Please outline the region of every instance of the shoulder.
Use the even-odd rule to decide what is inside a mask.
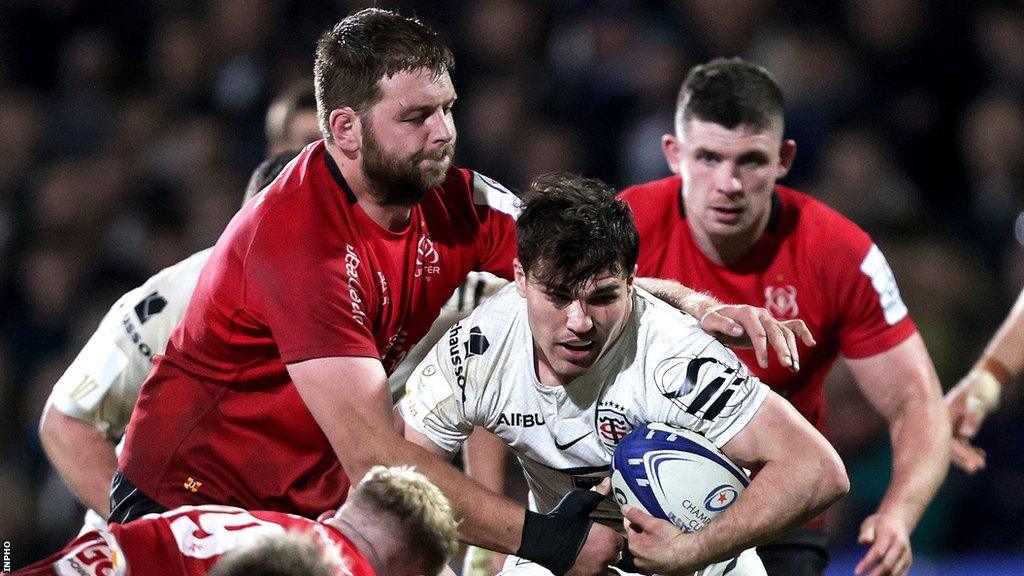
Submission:
[[[525,303],[516,291],[514,284],[509,284],[485,301],[468,316],[452,326],[438,344],[438,357],[454,368],[455,377],[463,383],[466,379],[475,385],[485,385],[489,375],[499,369],[505,355],[501,352],[517,345],[514,341],[517,331],[518,321],[525,312]]]
[[[697,354],[718,342],[701,328],[697,320],[642,289],[637,287],[635,302],[638,329],[640,337],[640,345],[651,359],[674,356],[682,354]]]
[[[470,207],[477,211],[484,210],[490,210],[516,218],[520,211],[517,198],[509,189],[497,181],[473,170],[453,166],[448,172],[445,180],[439,188],[439,194],[448,201],[444,203],[449,209],[453,207],[451,199],[466,207]]]
[[[792,223],[789,234],[793,240],[801,243],[808,252],[833,257],[845,255],[850,256],[864,256],[872,244],[870,236],[854,223],[834,209],[804,193],[782,186],[776,186],[776,192],[779,196],[783,205],[784,220]]]
[[[680,212],[681,179],[677,174],[669,177],[629,187],[622,191],[619,197],[627,203],[633,211],[638,229],[642,229],[662,222],[678,219]]]

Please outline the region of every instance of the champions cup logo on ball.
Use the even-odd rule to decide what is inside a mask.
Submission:
[[[749,481],[743,471],[730,461],[714,444],[695,432],[658,423],[650,423],[638,427],[618,444],[613,458],[612,482],[615,499],[620,504],[629,504],[640,508],[652,515],[669,521],[685,532],[697,531],[735,502]]]
[[[713,490],[704,501],[704,507],[713,512],[720,512],[726,509],[735,501],[739,494],[736,489],[728,485],[721,485]]]

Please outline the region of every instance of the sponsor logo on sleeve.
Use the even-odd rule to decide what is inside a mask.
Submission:
[[[485,353],[489,347],[489,342],[488,340],[479,327],[471,327],[469,334],[469,340],[466,345],[467,347],[467,358],[477,355],[481,355]]]
[[[890,325],[895,325],[908,315],[908,311],[902,299],[898,287],[890,267],[877,245],[872,244],[860,267],[861,271],[870,278],[872,286],[879,296],[879,300],[886,322]]]
[[[363,289],[360,284],[359,273],[359,268],[361,264],[361,260],[352,245],[346,243],[345,267],[346,279],[350,301],[352,318],[358,323],[365,326],[366,320],[366,315],[361,297]]]
[[[689,414],[709,421],[714,419],[720,415],[737,388],[741,387],[747,380],[747,372],[737,363],[731,365],[712,357],[699,357],[690,359],[677,357],[663,360],[654,371],[654,382],[663,397],[675,403]],[[696,395],[687,401],[682,400],[699,388]]]
[[[146,323],[150,317],[160,313],[164,309],[167,304],[167,300],[157,292],[155,291],[136,304],[134,308],[136,314],[142,324]]]
[[[462,327],[462,323],[456,323],[448,332],[448,337],[447,341],[449,356],[457,386],[460,388],[462,401],[464,404],[466,400],[466,392],[465,388],[466,384],[465,361],[462,351],[463,348],[459,345],[459,337]]]

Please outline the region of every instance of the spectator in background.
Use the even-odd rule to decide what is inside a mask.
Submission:
[[[861,527],[860,542],[871,547],[856,568],[856,574],[906,574],[911,564],[910,533],[946,475],[949,455],[949,429],[939,383],[924,343],[909,316],[884,257],[870,237],[842,216],[803,194],[774,184],[791,168],[796,152],[796,142],[784,139],[783,99],[780,87],[765,70],[740,59],[718,59],[691,69],[678,96],[674,132],[661,138],[666,159],[675,176],[627,189],[622,195],[634,210],[642,244],[638,274],[675,279],[724,299],[764,305],[779,318],[803,318],[819,344],[802,354],[802,370],[797,373],[759,361],[743,351],[738,352],[754,373],[787,399],[820,430],[824,427],[823,381],[836,357],[842,354],[865,395],[888,422],[894,451],[892,483],[879,508]],[[827,539],[820,521],[757,549],[770,575],[820,575],[828,564]]]
[[[457,525],[446,497],[421,474],[407,468],[387,468],[380,466],[372,468],[356,486],[346,504],[315,521],[282,512],[252,511],[222,506],[188,507],[105,528],[89,530],[53,556],[14,573],[23,576],[48,576],[81,571],[81,560],[101,573],[105,570],[141,576],[176,574],[182,576],[251,576],[257,574],[307,576],[411,576],[439,574],[457,549]]]
[[[985,467],[985,451],[971,445],[972,440],[978,432],[986,416],[998,406],[1002,389],[1012,383],[1024,370],[1024,292],[1020,294],[1015,305],[973,368],[945,397],[949,406],[954,435],[953,452],[953,462],[967,472],[972,474]]]
[[[265,121],[265,131],[267,143],[267,156],[272,156],[289,149],[300,149],[309,143],[322,138],[316,112],[316,103],[312,83],[307,80],[291,86],[281,93],[269,106]]]

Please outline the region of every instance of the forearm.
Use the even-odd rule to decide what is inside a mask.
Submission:
[[[1024,292],[1022,292],[1010,313],[986,348],[978,363],[978,367],[986,368],[1003,384],[1009,383],[1020,375],[1024,370]],[[990,366],[993,361],[997,366]],[[1003,373],[997,373],[1001,369]]]
[[[109,515],[109,502],[110,484],[117,467],[117,461],[114,446],[107,441],[100,432],[87,423],[62,413],[49,403],[40,422],[40,439],[51,464],[79,500],[105,518]]]
[[[498,437],[482,428],[476,428],[467,441],[465,445],[464,457],[466,473],[475,480],[488,489],[497,494],[505,494],[506,464],[507,448],[503,441]]]
[[[470,544],[506,553],[516,553],[521,543],[525,510],[515,502],[494,493],[420,447],[401,438],[389,434],[357,450],[339,454],[352,480],[359,478],[373,465],[397,466],[404,465],[413,466],[437,485],[449,500],[459,524],[460,538]]]
[[[679,555],[682,571],[672,573],[685,574],[693,570],[734,557],[745,549],[769,542],[818,515],[848,491],[848,482],[844,471],[831,460],[813,461],[809,459],[801,464],[797,472],[790,464],[784,465],[769,463],[763,467],[735,504],[699,531],[682,537],[693,541],[681,545]]]
[[[672,280],[649,278],[636,278],[636,284],[653,295],[699,320],[710,310],[721,303],[706,293],[698,292]]]
[[[933,498],[945,478],[949,464],[950,440],[950,425],[944,403],[938,398],[924,402],[909,402],[902,416],[891,423],[889,427],[893,452],[893,469],[892,480],[879,508],[879,512],[891,512],[900,515],[905,521],[908,531],[912,531],[926,508]]]

